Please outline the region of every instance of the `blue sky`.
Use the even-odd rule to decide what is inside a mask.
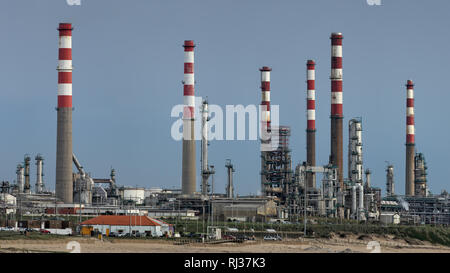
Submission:
[[[222,106],[260,104],[259,69],[264,65],[272,67],[271,86],[271,102],[280,106],[280,123],[292,127],[291,147],[295,164],[305,160],[306,97],[305,66],[307,58],[316,60],[316,94],[317,164],[327,164],[330,147],[330,39],[330,32],[343,32],[344,100],[344,148],[347,149],[347,121],[354,117],[363,117],[363,167],[372,169],[372,185],[385,189],[385,160],[393,164],[397,193],[404,194],[406,80],[411,79],[415,82],[416,149],[426,155],[429,185],[434,194],[449,188],[447,181],[450,130],[448,124],[450,109],[447,102],[450,98],[447,81],[450,61],[448,50],[450,38],[446,31],[450,25],[449,1],[382,0],[382,6],[370,6],[363,0],[268,1],[264,0],[175,0],[167,1],[131,0],[81,0],[81,6],[68,6],[65,0],[25,1],[3,1],[0,11],[0,91],[0,123],[2,127],[0,162],[0,179],[14,181],[16,166],[27,152],[33,157],[40,152],[44,157],[45,185],[54,190],[56,146],[57,27],[60,22],[70,22],[74,25],[73,40],[73,143],[74,151],[86,170],[96,177],[107,177],[112,166],[116,169],[118,184],[151,187],[179,188],[181,184],[181,143],[171,139],[170,129],[175,119],[170,117],[171,107],[182,102],[183,56],[183,40],[196,41],[196,96],[208,96],[210,103]],[[225,160],[231,158],[236,170],[234,180],[237,194],[257,193],[259,186],[260,159],[258,141],[212,141],[210,147],[210,163],[216,165],[215,190],[224,193],[226,177]],[[34,187],[36,172],[33,159],[31,180]]]

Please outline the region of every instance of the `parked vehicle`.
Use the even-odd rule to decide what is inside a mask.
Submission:
[[[226,234],[227,235],[223,235],[222,238],[226,240],[236,240],[236,237],[235,236]]]
[[[240,240],[250,240],[250,237],[248,235],[244,234],[241,234],[237,236],[237,239]]]
[[[50,231],[43,229],[42,230],[41,228],[40,233],[45,234],[50,234]]]
[[[266,235],[265,237],[264,235],[264,240],[279,241],[283,240],[282,239],[279,235]]]

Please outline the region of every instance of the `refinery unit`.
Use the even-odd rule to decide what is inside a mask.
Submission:
[[[385,215],[398,214],[405,223],[450,224],[450,199],[446,191],[439,195],[432,195],[428,189],[427,167],[424,155],[416,151],[414,121],[414,83],[408,79],[406,86],[406,161],[405,196],[396,195],[394,187],[394,165],[390,164],[386,167],[386,196],[382,197],[381,189],[373,186],[370,169],[364,167],[363,154],[363,120],[360,116],[348,120],[348,172],[344,172],[344,145],[343,132],[344,128],[343,101],[343,33],[331,33],[331,72],[330,153],[328,162],[316,162],[316,131],[315,82],[316,64],[314,60],[306,60],[306,160],[302,162],[293,162],[291,149],[289,143],[292,132],[290,126],[282,125],[272,126],[270,110],[271,89],[270,82],[272,69],[268,66],[260,67],[261,93],[261,149],[258,153],[261,161],[260,180],[253,184],[262,191],[259,196],[237,196],[236,189],[239,185],[233,178],[233,172],[241,170],[233,165],[231,159],[224,159],[227,176],[227,184],[222,194],[214,186],[215,167],[208,160],[209,145],[208,130],[209,113],[207,98],[201,102],[201,150],[199,171],[196,164],[195,108],[194,41],[188,40],[184,41],[183,122],[181,188],[173,190],[160,188],[147,189],[142,187],[120,185],[116,179],[116,169],[110,169],[109,178],[94,178],[82,165],[76,156],[72,143],[72,24],[61,23],[58,29],[59,33],[57,129],[57,139],[55,193],[45,190],[50,181],[44,182],[44,157],[40,154],[36,155],[36,183],[33,191],[30,180],[31,156],[25,155],[23,163],[17,164],[15,184],[4,180],[0,185],[1,206],[5,214],[60,215],[136,214],[157,217],[167,217],[180,216],[188,218],[202,217],[221,220],[256,221],[266,221],[271,218],[284,219],[294,222],[307,216],[339,218],[378,222]],[[201,181],[197,188],[197,177]],[[318,173],[323,178],[319,182]]]

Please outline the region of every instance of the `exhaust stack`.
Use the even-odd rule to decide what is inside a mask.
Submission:
[[[183,120],[183,139],[182,162],[182,194],[191,195],[195,193],[196,187],[196,151],[194,125],[195,116],[194,114],[195,104],[194,87],[195,83],[194,76],[194,49],[195,45],[192,40],[186,40],[184,43],[184,75],[183,86],[184,103]]]
[[[307,63],[307,130],[306,128],[307,140],[306,146],[307,152],[307,166],[316,166],[316,157],[315,150],[316,152],[315,137],[316,133],[315,120],[315,62],[312,60],[308,60]],[[312,172],[308,172],[306,176],[307,184],[308,188],[311,189],[316,187],[316,175]]]
[[[331,40],[331,77],[330,75],[331,84],[331,145],[330,164],[338,167],[338,182],[340,187],[340,191],[344,191],[343,174],[343,103],[342,80],[342,40],[343,38],[342,33],[332,33],[330,38]]]
[[[272,68],[265,66],[259,69],[261,73],[261,85],[262,99],[260,107],[261,107],[261,125],[260,127],[262,139],[261,140],[261,147],[271,143],[270,140],[271,127],[270,125],[271,121],[270,116],[270,75]],[[265,173],[266,158],[267,152],[262,150],[261,153],[261,192],[262,196],[267,196],[267,189],[269,188],[268,184],[268,180]]]
[[[71,23],[60,23],[58,28],[59,34],[59,58],[57,70],[58,72],[58,92],[57,121],[57,141],[56,164],[56,183],[55,187],[56,197],[66,203],[73,203],[73,188],[72,165],[72,31],[73,29]]]
[[[415,180],[414,173],[414,167],[415,163],[414,159],[415,153],[415,143],[414,108],[414,85],[412,81],[408,79],[406,86],[407,90],[406,121],[406,164],[405,187],[405,195],[410,196],[414,196],[415,192],[414,181]]]

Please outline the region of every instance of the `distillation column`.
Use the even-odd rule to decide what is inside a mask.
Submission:
[[[228,182],[227,181],[226,194],[227,198],[234,198],[234,194],[233,177],[233,172],[235,172],[235,170],[232,163],[230,159],[228,159],[227,158],[225,167],[227,168]]]
[[[363,183],[363,165],[362,142],[362,122],[360,118],[354,118],[349,121],[349,136],[348,159],[348,177],[352,182],[357,183]]]
[[[395,194],[394,174],[394,169],[393,165],[388,165],[386,169],[386,194],[389,198],[389,196],[394,196]]]
[[[208,181],[209,177],[212,172],[209,167],[208,162],[208,148],[209,144],[208,137],[208,123],[209,119],[208,110],[208,101],[203,99],[201,113],[202,111],[202,137],[201,150],[202,148],[201,158],[202,178],[201,191],[203,195],[207,195],[209,191],[209,186]]]
[[[30,176],[30,163],[31,159],[30,156],[26,155],[24,159],[24,167],[25,165],[24,176],[25,180],[24,185],[24,193],[29,194],[31,193]]]
[[[44,158],[39,154],[35,157],[37,169],[36,177],[36,181],[35,188],[36,193],[41,193],[44,191],[43,172],[43,162]]]
[[[24,174],[24,168],[22,164],[19,164],[18,163],[16,172],[17,176],[17,186],[19,194],[24,192],[24,179],[25,181]]]

